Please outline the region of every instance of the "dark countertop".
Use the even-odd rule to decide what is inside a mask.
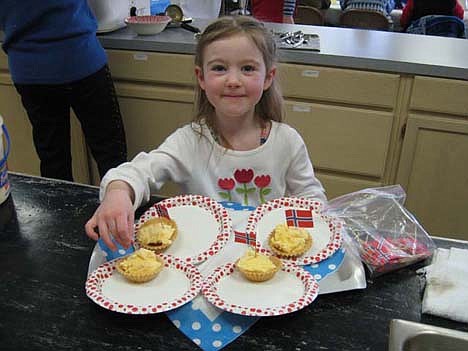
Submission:
[[[12,197],[0,206],[0,350],[42,350],[197,350],[197,346],[174,327],[165,314],[149,315],[126,315],[105,310],[87,298],[84,287],[90,256],[95,243],[86,237],[83,226],[98,205],[98,188],[11,173],[9,177],[12,187]],[[224,350],[357,350],[387,350],[389,320],[397,318],[468,331],[468,325],[421,314],[421,285],[414,266],[376,278],[366,289],[322,295],[311,305],[300,311],[288,315],[270,318],[264,317]],[[436,243],[442,247],[468,247],[466,243],[436,239]]]

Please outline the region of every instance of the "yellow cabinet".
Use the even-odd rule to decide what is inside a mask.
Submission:
[[[423,226],[431,235],[446,236],[461,239],[468,240],[468,223],[465,219],[468,209],[468,81],[464,81],[425,77],[415,77],[409,107],[409,112],[396,181],[402,184],[407,193],[406,207],[415,214]]]
[[[466,216],[468,209],[468,120],[453,120],[421,114],[411,114],[408,120],[397,179],[400,184],[406,189],[407,195],[406,206],[420,221],[423,226],[431,235],[444,236],[468,240],[468,223]]]

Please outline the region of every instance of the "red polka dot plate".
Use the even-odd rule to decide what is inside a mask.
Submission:
[[[220,309],[237,314],[249,316],[277,316],[297,311],[311,304],[318,295],[319,285],[312,275],[301,267],[286,262],[271,280],[259,283],[248,281],[235,267],[235,263],[229,263],[219,267],[202,283],[202,293],[209,302]]]
[[[123,277],[116,269],[116,260],[110,261],[101,265],[88,277],[85,287],[87,296],[98,305],[109,310],[129,314],[153,314],[168,311],[180,307],[195,298],[200,291],[202,279],[200,273],[196,267],[177,258],[166,255],[159,255],[165,260],[165,266],[155,279],[148,282],[139,284],[130,282]]]
[[[178,234],[172,245],[164,251],[164,254],[169,254],[182,259],[189,263],[196,264],[202,263],[219,252],[225,246],[229,239],[232,232],[232,221],[225,208],[213,199],[199,195],[181,195],[166,199],[153,205],[138,220],[135,227],[135,234],[143,223],[152,218],[156,217],[165,216],[172,219],[176,222],[178,229]],[[138,245],[137,239],[135,240],[136,247]]]
[[[343,238],[341,232],[343,226],[342,221],[337,218],[326,215],[322,213],[322,203],[311,199],[299,198],[289,198],[285,197],[270,201],[260,206],[249,216],[246,231],[248,233],[256,238],[256,244],[259,251],[267,254],[274,255],[270,247],[268,240],[270,234],[277,225],[282,223],[292,226],[300,227],[308,231],[312,238],[312,246],[307,252],[300,256],[288,258],[284,258],[285,261],[292,262],[298,265],[316,264],[331,256],[341,247]]]

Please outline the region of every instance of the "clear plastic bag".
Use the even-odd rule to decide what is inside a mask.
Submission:
[[[328,214],[338,217],[343,220],[345,229],[345,240],[355,247],[364,263],[373,277],[401,268],[430,257],[433,253],[436,247],[432,239],[416,219],[403,205],[406,198],[406,194],[401,186],[395,185],[377,188],[369,188],[341,196],[330,201],[324,210]]]

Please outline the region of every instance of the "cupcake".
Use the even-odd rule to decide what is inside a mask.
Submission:
[[[236,262],[236,266],[239,270],[248,280],[256,282],[261,282],[266,281],[272,278],[278,270],[280,270],[282,265],[281,260],[275,257],[261,254],[250,248],[249,248],[247,252],[239,259]]]
[[[147,282],[155,278],[164,267],[164,263],[163,259],[157,256],[153,251],[141,248],[130,255],[118,260],[116,266],[117,271],[130,281],[137,283],[142,283]]]
[[[142,247],[151,250],[157,253],[161,252],[168,248],[173,242],[177,236],[177,224],[172,220],[165,217],[158,217],[149,220],[142,225],[137,232],[136,238],[141,248]]]
[[[312,245],[312,238],[308,231],[302,228],[292,226],[290,227],[285,224],[278,224],[268,238],[268,242],[271,249],[276,255],[283,257],[296,257],[301,255],[308,251]]]

